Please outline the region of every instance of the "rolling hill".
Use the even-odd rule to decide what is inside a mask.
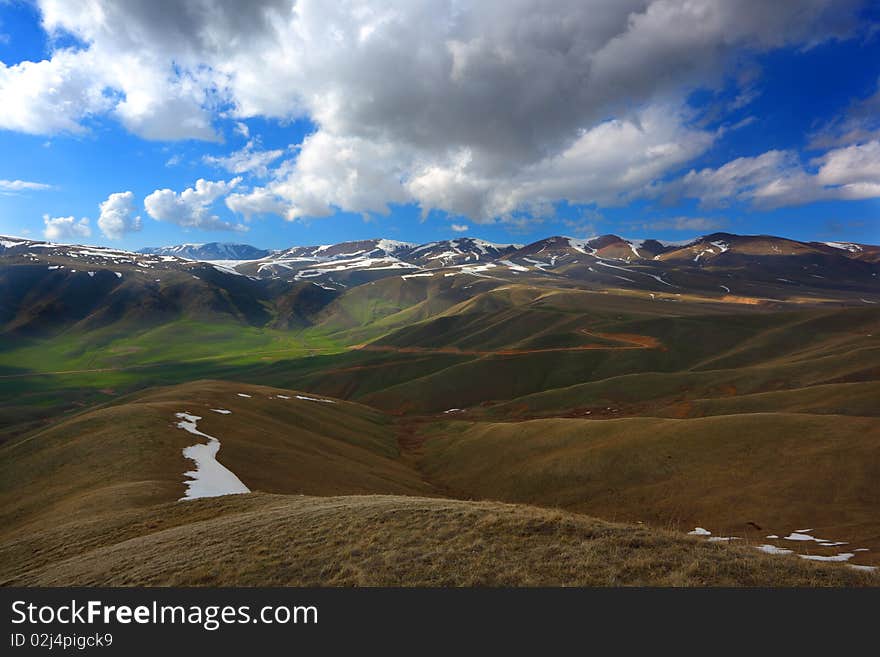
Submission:
[[[0,483],[0,581],[27,584],[595,584],[878,584],[867,568],[880,565],[880,506],[873,483],[880,474],[880,286],[876,247],[718,233],[679,244],[606,236],[583,239],[554,236],[528,245],[497,245],[470,238],[416,245],[387,239],[293,247],[250,260],[203,261],[171,255],[5,238],[0,239]],[[186,448],[219,477],[203,484],[230,495],[177,502],[200,487]],[[290,556],[283,545],[304,545],[320,542],[327,566]],[[686,535],[699,526],[709,538]]]
[[[137,395],[79,415],[56,426],[0,447],[0,518],[0,582],[9,585],[605,585],[874,585],[872,573],[761,552],[758,544],[729,545],[643,524],[622,524],[534,506],[447,499],[424,476],[410,455],[400,450],[390,418],[364,406],[278,389],[221,382],[197,382]],[[204,442],[211,435],[221,442],[218,458],[253,492],[181,501],[192,466],[184,452],[188,444]],[[179,419],[183,413],[196,418],[202,436],[194,437]]]

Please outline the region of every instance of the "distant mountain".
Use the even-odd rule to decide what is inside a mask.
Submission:
[[[506,244],[497,244],[475,238],[465,237],[428,243],[411,249],[405,255],[406,261],[428,268],[436,268],[483,261],[490,261],[504,256],[514,251],[522,245]]]
[[[254,247],[246,244],[212,242],[200,244],[186,244],[158,247],[149,247],[141,249],[137,252],[145,254],[175,256],[192,260],[210,261],[215,260],[255,260],[268,256],[271,251]]]
[[[304,280],[319,278],[332,285],[346,286],[334,280],[334,275],[349,279],[351,272],[374,270],[381,274],[385,270],[417,268],[400,258],[417,245],[388,239],[371,239],[326,245],[308,246],[297,246],[273,252],[263,258],[236,266],[237,270],[248,275],[264,278],[278,278],[294,280]],[[355,277],[358,283],[370,280],[373,274],[369,273]]]
[[[176,319],[231,320],[244,325],[289,328],[307,325],[313,315],[335,298],[337,292],[317,283],[302,281],[265,280],[244,275],[226,264],[197,261],[172,255],[138,253],[104,247],[57,244],[16,238],[0,237],[0,334],[35,337],[70,328],[89,331],[112,325],[136,329],[161,324]]]
[[[394,298],[441,298],[458,302],[468,299],[473,283],[497,285],[520,283],[535,288],[564,287],[678,297],[685,293],[718,300],[726,295],[756,303],[796,302],[880,304],[880,247],[856,243],[804,242],[778,237],[715,233],[683,242],[625,238],[615,235],[580,238],[553,236],[524,245],[498,244],[466,237],[417,245],[383,238],[267,251],[244,245],[212,243],[148,249],[138,253],[103,247],[58,244],[0,236],[0,331],[37,332],[77,324],[90,329],[123,320],[156,321],[171,317],[231,316],[250,325],[304,326],[338,295],[386,278],[400,279]]]

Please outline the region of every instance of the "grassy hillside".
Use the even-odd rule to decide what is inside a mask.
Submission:
[[[784,532],[812,524],[829,536],[878,549],[876,480],[879,474],[874,418],[782,414],[726,416],[681,421],[643,418],[601,421],[553,419],[514,423],[474,423],[423,418],[418,426],[356,403],[316,398],[286,389],[219,381],[200,381],[136,393],[0,445],[0,584],[214,585],[302,584],[307,585],[707,585],[814,585],[877,584],[877,577],[840,566],[824,566],[758,552],[754,547],[769,541],[743,524],[749,520]],[[177,412],[201,416],[197,429],[222,441],[218,457],[253,493],[183,502],[185,472],[193,469],[182,448],[206,441],[177,427]],[[714,544],[683,534],[696,523],[750,539],[741,546]],[[552,506],[646,525],[619,525],[547,508]],[[545,507],[510,506],[490,500],[525,502]],[[874,553],[860,554],[857,563],[870,563]],[[442,497],[478,498],[486,502],[456,501]]]
[[[185,412],[201,416],[198,429],[221,440],[220,462],[230,468],[250,489],[279,493],[322,494],[387,493],[426,493],[432,489],[399,460],[394,429],[383,414],[360,405],[341,401],[333,404],[297,399],[293,391],[224,382],[197,382],[131,396],[119,403],[88,411],[0,446],[0,536],[64,519],[82,519],[175,500],[184,495],[184,473],[193,466],[180,450],[200,439],[176,427],[176,413]],[[230,414],[219,414],[211,409],[230,410]]]
[[[880,310],[854,308],[771,311],[750,309],[731,314],[730,307],[690,302],[666,303],[584,291],[496,285],[462,302],[454,299],[463,289],[443,287],[435,294],[427,291],[431,278],[397,279],[357,287],[333,302],[330,317],[340,318],[339,305],[376,298],[361,289],[392,287],[409,304],[412,281],[419,281],[426,299],[400,312],[430,315],[424,319],[409,315],[405,327],[388,325],[389,315],[353,328],[331,329],[329,318],[309,329],[293,330],[247,326],[235,322],[180,320],[132,331],[117,331],[113,327],[87,332],[67,331],[51,338],[14,340],[0,346],[0,393],[9,401],[0,407],[0,441],[40,426],[41,422],[144,388],[210,378],[301,389],[368,404],[392,413],[438,413],[451,408],[483,408],[495,418],[571,415],[613,407],[624,413],[688,417],[693,401],[801,388],[823,384],[880,381]]]
[[[856,561],[877,564],[880,547],[880,492],[875,485],[880,475],[880,426],[876,419],[835,415],[768,413],[718,416],[687,420],[638,418],[600,420],[556,419],[491,423],[449,422],[430,425],[423,429],[425,439],[420,466],[428,478],[454,496],[520,502],[569,509],[609,519],[637,520],[686,529],[701,525],[717,534],[760,539],[769,534],[783,535],[808,526],[824,536],[871,549]]]
[[[456,271],[406,278],[395,274],[325,295],[320,286],[256,280],[216,271],[135,274],[65,277],[44,267],[31,273],[52,295],[17,298],[8,325],[22,328],[56,317],[43,336],[22,329],[6,333],[0,347],[0,580],[7,583],[218,584],[834,584],[880,582],[843,566],[823,568],[792,558],[759,554],[755,545],[793,546],[778,537],[806,527],[845,546],[797,545],[799,551],[826,558],[843,549],[861,549],[850,563],[880,565],[880,422],[880,309],[791,296],[782,302],[657,284],[653,289],[590,288],[594,282],[538,273],[486,278]],[[181,451],[200,440],[177,426],[176,412],[200,415],[198,429],[221,440],[218,458],[253,494],[183,503],[185,473],[194,467]],[[706,543],[683,534],[699,524],[717,535],[742,537],[743,547]],[[148,322],[135,301],[139,295],[170,311]],[[100,306],[101,294],[118,301],[118,306]]]
[[[818,565],[794,558],[764,555],[750,547],[713,544],[679,534],[630,525],[609,523],[582,516],[526,506],[393,496],[305,497],[254,494],[163,505],[107,523],[56,527],[0,544],[0,584],[12,585],[213,586],[233,585],[364,586],[552,586],[561,585],[640,586],[855,586],[876,584],[876,576],[839,567]]]

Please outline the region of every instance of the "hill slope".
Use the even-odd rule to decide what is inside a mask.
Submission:
[[[609,421],[549,420],[504,424],[429,421],[421,438],[376,410],[356,404],[277,388],[215,381],[204,381],[145,391],[0,445],[0,583],[24,585],[690,585],[833,585],[878,584],[872,573],[761,553],[754,548],[770,542],[753,531],[739,546],[705,541],[662,529],[671,519],[739,529],[742,513],[768,523],[814,518],[826,530],[856,540],[875,530],[877,464],[871,452],[872,424],[866,419],[831,417],[736,416],[684,421],[640,419]],[[216,458],[250,493],[180,501],[189,483],[209,475],[187,453],[191,445],[209,445],[218,439]],[[444,496],[514,500],[653,522],[649,525],[621,525],[544,508],[439,498]],[[813,436],[812,447],[793,453],[789,446],[796,436]],[[828,429],[812,426],[816,421],[835,424],[834,438],[822,440]],[[842,459],[849,470],[821,468]],[[828,554],[833,547],[814,545],[812,554]]]
[[[115,404],[83,413],[0,446],[0,537],[29,527],[28,531],[64,519],[87,519],[178,499],[185,494],[184,475],[194,464],[181,453],[186,446],[205,441],[177,427],[179,412],[199,416],[198,429],[222,442],[218,458],[251,490],[303,494],[400,493],[423,494],[431,490],[415,472],[400,462],[393,428],[383,414],[360,405],[342,401],[320,402],[295,391],[221,382],[196,382],[175,387],[148,391]]]
[[[767,556],[751,548],[707,543],[689,537],[641,527],[608,523],[577,515],[523,506],[393,496],[295,497],[254,494],[159,506],[111,526],[63,527],[0,545],[1,563],[16,565],[0,569],[0,585],[166,586],[604,586],[730,586],[851,586],[875,584],[875,576],[838,567],[811,564],[791,557]],[[66,544],[60,549],[59,530],[66,530]]]
[[[489,423],[450,422],[426,427],[421,466],[427,477],[449,493],[464,498],[494,499],[564,508],[605,518],[643,521],[689,529],[699,525],[719,535],[764,540],[769,534],[783,537],[806,527],[832,542],[847,541],[847,548],[868,548],[851,558],[853,563],[880,564],[880,493],[874,483],[880,476],[880,427],[876,419],[833,415],[762,413],[687,419],[628,418],[601,420],[558,419]],[[791,549],[806,548],[819,555],[834,556],[841,545],[824,547],[813,541],[798,544],[782,540],[778,545]]]

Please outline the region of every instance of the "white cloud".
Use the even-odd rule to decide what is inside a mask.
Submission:
[[[260,150],[256,140],[249,140],[243,148],[224,157],[207,156],[203,158],[206,163],[217,166],[235,174],[251,173],[258,176],[264,177],[268,175],[268,165],[280,158],[286,152],[280,149],[268,150]]]
[[[485,169],[476,162],[470,148],[446,153],[441,160],[427,161],[422,151],[385,141],[338,137],[322,130],[303,141],[298,158],[284,162],[268,185],[227,198],[227,206],[246,217],[269,212],[293,220],[303,217],[329,216],[336,209],[353,212],[388,213],[390,203],[419,203],[424,214],[436,209],[479,222],[491,222],[499,217],[507,221],[522,221],[523,213],[536,217],[551,213],[553,201],[563,198],[575,203],[618,204],[656,178],[680,166],[707,149],[713,143],[714,133],[685,127],[687,116],[674,107],[662,105],[647,107],[627,119],[606,121],[578,134],[570,146],[517,171]]]
[[[51,241],[62,241],[73,240],[83,237],[89,237],[91,234],[88,218],[81,218],[78,222],[73,216],[63,217],[51,217],[47,214],[43,216],[45,227],[43,233],[45,238]]]
[[[226,197],[225,203],[229,209],[243,216],[247,219],[263,215],[276,215],[291,219],[288,215],[289,205],[286,201],[277,196],[270,190],[266,188],[257,188],[247,193],[233,193]]]
[[[0,179],[0,192],[40,191],[52,189],[52,186],[48,184],[36,182],[20,180],[12,180]]]
[[[211,212],[211,207],[218,199],[227,194],[240,182],[241,178],[235,178],[230,181],[209,181],[202,179],[197,180],[194,186],[178,193],[170,189],[156,190],[145,198],[144,206],[148,214],[156,220],[170,222],[186,228],[196,228],[204,230],[216,230],[247,231],[246,226],[225,221]]]
[[[87,51],[62,50],[55,53],[51,59],[37,62],[26,61],[10,66],[0,62],[0,127],[31,134],[80,133],[84,130],[80,122],[90,116],[108,111],[113,105],[111,98],[105,95],[101,75],[96,73],[93,54]]]
[[[880,140],[834,149],[813,160],[811,164],[819,168],[815,171],[803,165],[797,154],[791,151],[768,151],[758,156],[737,158],[716,169],[692,170],[680,179],[660,188],[664,193],[698,199],[705,206],[722,206],[734,201],[748,202],[758,207],[771,208],[804,204],[818,200],[857,200],[880,197]]]
[[[855,3],[844,0],[566,0],[487,0],[477,3],[410,1],[328,3],[317,0],[202,1],[182,3],[38,0],[48,32],[70,32],[87,46],[80,51],[56,51],[48,61],[0,68],[0,127],[37,133],[78,132],[92,115],[114,115],[130,130],[149,139],[219,139],[211,121],[218,118],[235,120],[237,133],[249,139],[244,120],[254,117],[290,120],[308,116],[317,129],[263,187],[229,197],[228,205],[252,214],[272,211],[289,218],[330,215],[336,209],[364,213],[387,212],[389,204],[416,201],[426,210],[437,209],[483,221],[545,214],[554,201],[617,203],[677,169],[712,143],[712,132],[694,128],[693,118],[677,111],[693,86],[717,84],[733,59],[790,44],[808,46],[852,29]],[[271,160],[249,147],[216,163],[235,172],[267,172]],[[613,138],[626,144],[617,151],[608,145]]]
[[[454,232],[458,232],[460,233],[469,231],[469,226],[466,224],[457,224],[453,223],[450,227]]]
[[[249,128],[246,123],[240,122],[235,122],[235,132],[246,139],[250,138],[250,133]]]
[[[864,144],[845,147],[831,150],[816,161],[821,165],[817,174],[818,183],[828,186],[842,186],[880,184],[880,141],[876,140]]]
[[[276,172],[275,179],[266,186],[256,188],[248,194],[228,198],[229,207],[246,215],[273,212],[291,220],[307,217],[321,217],[331,215],[335,209],[352,212],[385,214],[389,212],[389,203],[405,203],[412,199],[401,183],[406,173],[406,164],[411,154],[398,150],[392,143],[340,137],[321,131],[306,138],[296,159],[283,163]]]
[[[110,194],[99,206],[100,214],[97,223],[103,234],[110,239],[121,239],[125,234],[141,230],[141,217],[136,215],[136,210],[134,204],[134,193],[129,191]]]
[[[657,178],[687,162],[703,152],[713,143],[713,133],[685,127],[686,118],[673,107],[649,107],[630,118],[609,120],[581,133],[567,149],[541,160],[513,175],[482,177],[466,152],[445,167],[433,165],[424,169],[409,182],[409,190],[425,211],[436,209],[449,210],[477,221],[488,221],[497,216],[505,217],[525,209],[537,214],[557,199],[565,198],[571,203],[613,205],[619,204]]]

